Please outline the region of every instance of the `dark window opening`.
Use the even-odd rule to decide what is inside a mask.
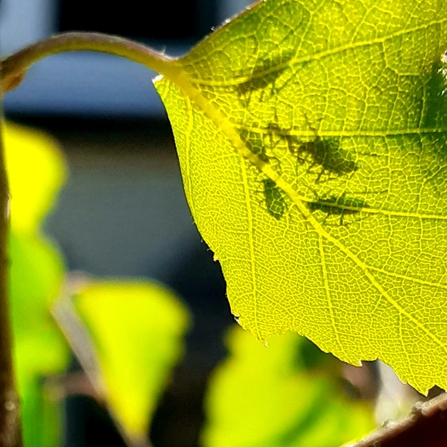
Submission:
[[[118,35],[144,41],[153,40],[198,40],[210,32],[212,26],[216,26],[216,0],[164,0],[160,1],[146,0],[126,0],[122,2],[113,3],[108,0],[60,0],[59,5],[56,25],[59,32],[72,31],[93,31]]]

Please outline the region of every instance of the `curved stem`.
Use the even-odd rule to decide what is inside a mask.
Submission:
[[[100,33],[71,32],[54,36],[31,45],[3,60],[1,64],[0,75],[3,93],[9,91],[17,87],[23,79],[28,68],[34,63],[48,56],[67,51],[90,51],[106,53],[126,58],[143,65],[162,74],[172,71],[172,66],[176,60],[155,51],[145,46],[124,38]]]

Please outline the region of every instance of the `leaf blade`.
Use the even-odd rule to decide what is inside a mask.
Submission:
[[[447,35],[443,2],[344,2],[326,1],[312,4],[283,0],[263,2],[222,28],[178,62],[195,94],[161,79],[156,83],[173,125],[187,197],[199,230],[220,261],[227,281],[232,313],[260,339],[291,330],[307,336],[320,347],[353,364],[378,357],[394,367],[401,378],[424,392],[435,383],[447,389],[447,377],[442,373],[447,347],[446,334],[442,327],[447,318],[442,306],[445,294],[445,264],[438,252],[445,252],[446,214],[445,171],[445,75],[442,57]],[[264,182],[273,182],[274,190],[262,193]]]

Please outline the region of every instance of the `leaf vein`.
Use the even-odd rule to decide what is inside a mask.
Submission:
[[[447,290],[447,284],[436,283],[420,279],[402,274],[397,273],[388,271],[384,269],[375,267],[373,266],[369,266],[369,270],[373,270],[388,276],[406,280],[412,282],[436,288],[444,289]]]
[[[343,353],[346,359],[348,357],[345,351],[342,346],[340,340],[338,331],[336,325],[330,290],[330,286],[329,286],[327,269],[323,243],[322,239],[322,235],[319,235],[319,247],[321,262],[323,280],[324,284],[324,288],[326,293],[327,303],[329,311],[331,322],[333,328],[336,341],[339,348]]]
[[[185,133],[185,151],[186,169],[187,187],[188,189],[189,205],[191,209],[192,215],[196,215],[195,207],[193,198],[192,187],[192,181],[191,168],[190,164],[191,158],[190,151],[191,147],[190,136],[192,133],[194,123],[192,110],[191,103],[188,97],[185,97],[186,109],[187,107],[188,124],[187,129]]]
[[[253,308],[253,312],[254,324],[256,335],[259,340],[261,337],[259,333],[258,323],[257,294],[257,285],[256,262],[253,235],[254,226],[253,225],[253,218],[251,208],[251,203],[250,192],[247,175],[245,162],[243,158],[241,158],[241,171],[243,183],[245,200],[247,212],[248,228],[247,230],[250,253],[252,284]]]
[[[194,78],[190,76],[190,80],[193,84],[197,84],[201,86],[208,86],[225,87],[234,86],[258,79],[283,71],[288,67],[293,67],[293,65],[305,64],[323,59],[329,56],[331,56],[351,50],[374,45],[382,45],[388,41],[398,37],[400,37],[435,26],[442,25],[447,22],[447,18],[441,20],[435,21],[411,28],[402,30],[391,34],[371,39],[339,46],[322,51],[314,54],[292,59],[265,70],[260,70],[254,74],[234,77],[230,80],[225,82],[219,81],[215,81],[208,79]]]

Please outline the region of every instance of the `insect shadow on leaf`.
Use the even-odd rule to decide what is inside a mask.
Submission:
[[[258,156],[260,160],[266,163],[277,166],[279,170],[281,169],[280,160],[272,154],[268,145],[269,144],[265,144],[265,139],[262,133],[253,131],[248,129],[240,128],[242,129],[238,129],[239,134],[247,147],[252,153]]]
[[[325,223],[331,216],[340,216],[339,222],[341,227],[345,224],[344,220],[345,216],[350,215],[357,215],[365,208],[369,208],[369,206],[363,198],[346,196],[346,192],[338,196],[332,195],[320,197],[314,192],[315,200],[307,202],[307,207],[312,212],[316,212],[318,211],[326,215],[321,223]]]
[[[260,133],[255,132],[245,129],[239,129],[239,134],[249,150],[254,154],[258,155],[261,160],[269,164],[271,157],[267,155],[265,146],[264,142]]]
[[[295,135],[291,134],[291,130],[281,128],[276,122],[272,122],[267,125],[266,131],[269,136],[270,144],[271,147],[276,147],[282,142],[286,145],[290,153],[295,154],[297,148],[302,144],[302,140]],[[305,159],[299,156],[297,159],[300,165],[304,163]]]
[[[251,72],[248,79],[237,86],[236,90],[242,104],[246,107],[249,105],[252,95],[259,92],[259,102],[263,102],[265,99],[264,95],[268,95],[268,100],[279,92],[276,82],[279,78],[289,66],[288,64],[294,55],[294,51],[287,51],[268,58],[258,60],[255,66]],[[291,75],[283,84],[280,88],[284,88],[292,78]]]
[[[308,166],[307,172],[317,172],[316,183],[320,182],[323,176],[328,180],[335,176],[346,175],[354,172],[358,170],[358,166],[352,153],[343,148],[340,143],[340,138],[321,138],[316,129],[309,124],[309,126],[315,135],[313,139],[306,141],[294,134],[294,129],[281,128],[276,122],[271,122],[266,129],[270,135],[274,135],[284,141],[289,151],[297,159],[297,172],[299,166],[307,164]]]
[[[288,208],[283,192],[280,188],[276,186],[275,182],[270,179],[262,179],[263,187],[263,193],[265,198],[265,202],[268,213],[277,220],[281,219]]]
[[[329,178],[334,174],[337,176],[350,174],[358,170],[358,166],[352,153],[343,148],[340,143],[340,138],[321,138],[316,128],[312,125],[306,115],[306,120],[310,129],[311,129],[315,136],[314,140],[302,144],[298,149],[297,157],[304,153],[309,155],[312,160],[312,165],[310,169],[318,166],[320,169],[316,181],[318,183],[324,174]]]

